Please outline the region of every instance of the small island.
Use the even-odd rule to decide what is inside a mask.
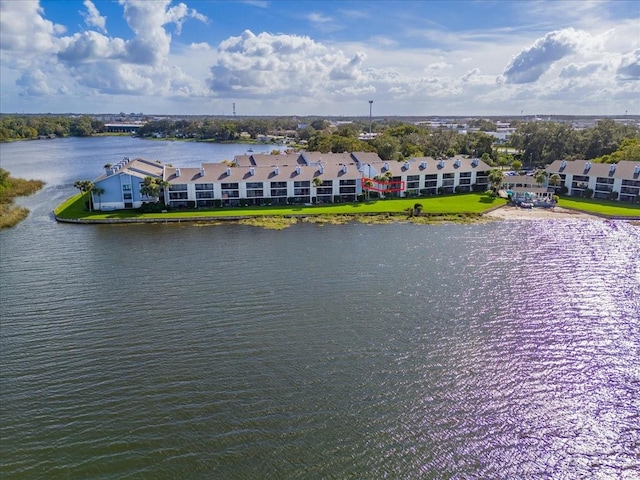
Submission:
[[[37,180],[28,180],[11,177],[8,171],[0,168],[0,230],[12,227],[27,217],[29,211],[27,208],[14,205],[14,197],[31,195],[39,190],[44,186],[44,182]]]

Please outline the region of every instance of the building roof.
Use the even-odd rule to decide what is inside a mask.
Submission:
[[[458,156],[453,158],[437,160],[431,157],[415,157],[403,162],[392,161],[384,162],[382,161],[370,163],[372,170],[379,172],[376,174],[384,174],[388,169],[394,177],[399,177],[405,175],[435,174],[442,173],[454,173],[458,171],[463,171],[467,172],[476,171],[486,171],[491,169],[486,163],[479,159],[466,158],[461,156]]]
[[[321,163],[325,165],[332,164],[349,164],[354,162],[354,158],[353,158],[351,153],[332,153],[310,152],[302,152],[301,156],[304,162],[309,165],[314,164]]]
[[[359,179],[360,175],[355,164],[341,165],[332,164],[324,165],[301,165],[297,164],[285,165],[255,166],[230,166],[220,163],[206,163],[200,168],[184,168],[166,167],[165,180],[173,184],[182,183],[231,183],[252,182],[305,181],[318,177],[324,179]]]
[[[114,165],[103,174],[95,180],[95,183],[115,174],[128,174],[140,178],[144,178],[148,176],[158,178],[162,178],[164,170],[164,165],[158,161],[154,161],[138,158],[131,160],[127,157]]]
[[[264,166],[287,165],[295,165],[304,163],[299,154],[283,154],[274,155],[270,154],[253,154],[249,156],[249,164],[246,166]],[[242,167],[246,164],[243,162]]]

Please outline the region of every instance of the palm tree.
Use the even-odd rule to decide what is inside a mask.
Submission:
[[[140,189],[140,195],[150,198],[154,198],[157,200],[163,190],[169,186],[169,182],[158,178],[148,176],[143,179]]]
[[[100,187],[95,187],[94,185],[94,187],[92,190],[92,194],[96,194],[98,195],[99,203],[98,201],[99,205],[98,210],[101,210],[101,195],[105,193],[105,189]]]
[[[546,181],[547,179],[547,174],[545,170],[537,170],[534,175],[534,179],[541,188]]]
[[[312,181],[312,184],[316,189],[322,185],[323,181],[322,179],[318,177],[314,177]],[[317,189],[316,192],[315,203],[317,203]]]
[[[488,176],[488,178],[492,185],[492,190],[497,191],[500,187],[504,179],[504,174],[502,170],[496,168],[491,170]]]
[[[161,187],[158,183],[158,180],[150,176],[146,176],[141,184],[140,191],[141,195],[147,197],[152,198],[156,198],[159,196]]]
[[[74,182],[74,187],[79,189],[82,195],[83,195],[88,192],[90,192],[94,187],[94,183],[89,180],[79,180]],[[88,203],[89,207],[89,211],[92,211],[91,200],[91,196],[90,194]]]
[[[374,182],[370,179],[366,179],[363,184],[366,190],[367,200],[371,199],[370,198],[370,189],[374,186]]]
[[[382,181],[386,184],[385,189],[385,194],[390,193],[390,189],[389,184],[391,180],[393,177],[393,175],[390,170],[388,170],[381,176]]]

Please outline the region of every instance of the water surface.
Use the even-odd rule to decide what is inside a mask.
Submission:
[[[640,478],[640,228],[628,222],[559,220],[496,222],[478,225],[300,225],[278,232],[237,225],[209,226],[177,225],[91,226],[56,224],[49,211],[73,192],[73,180],[94,177],[117,156],[144,156],[187,166],[226,154],[209,145],[106,138],[59,140],[0,145],[1,164],[15,175],[48,180],[46,189],[23,201],[33,213],[14,229],[0,232],[0,301],[0,477],[5,478],[555,478]],[[185,151],[161,156],[176,146]]]

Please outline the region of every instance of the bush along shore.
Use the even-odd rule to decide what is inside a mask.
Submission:
[[[15,205],[14,202],[15,197],[31,195],[39,190],[44,186],[44,182],[37,180],[28,180],[11,177],[8,171],[0,168],[0,230],[14,226],[27,217],[29,212],[27,208]]]

